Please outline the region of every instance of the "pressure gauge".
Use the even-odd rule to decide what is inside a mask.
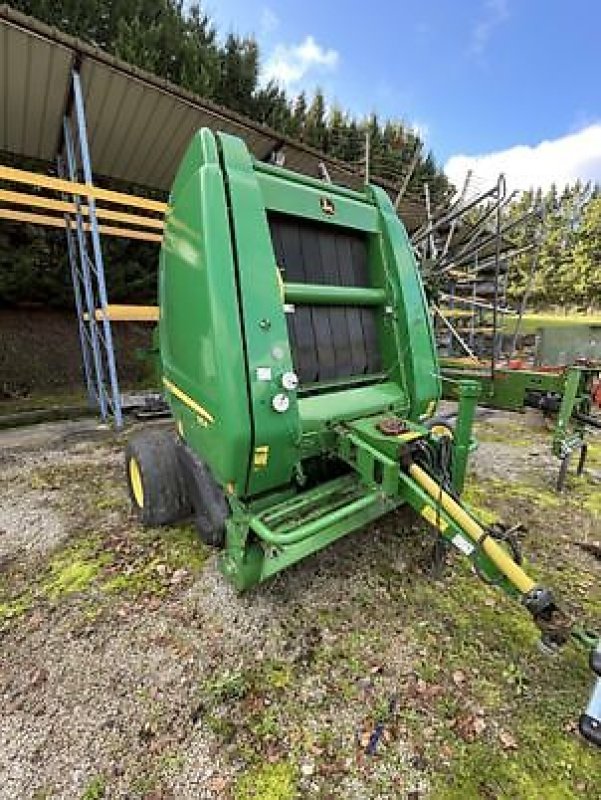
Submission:
[[[281,380],[282,386],[285,390],[289,391],[293,391],[297,389],[299,381],[298,380],[298,376],[292,371],[288,371],[283,374]]]
[[[283,393],[277,393],[272,399],[272,406],[275,411],[279,413],[283,413],[287,411],[289,407],[290,403],[288,396]]]

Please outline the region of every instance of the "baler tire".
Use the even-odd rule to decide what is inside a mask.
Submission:
[[[220,549],[224,549],[226,538],[226,520],[230,516],[231,511],[224,492],[211,473],[207,465],[182,441],[178,441],[178,453],[180,461],[180,469],[186,483],[187,490],[193,512],[194,522],[200,538],[207,545]]]
[[[174,434],[167,430],[146,430],[135,433],[128,442],[125,453],[127,479],[130,497],[134,511],[144,527],[166,525],[182,520],[191,514],[191,506],[177,457],[176,440]]]

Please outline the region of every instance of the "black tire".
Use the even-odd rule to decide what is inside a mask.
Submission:
[[[214,478],[206,464],[196,456],[193,452],[183,441],[179,441],[177,447],[180,466],[180,470],[184,478],[187,492],[193,511],[196,528],[202,541],[211,546],[221,549],[225,546],[226,534],[226,522],[231,512],[224,491]]]
[[[131,500],[135,512],[144,526],[166,525],[183,519],[191,514],[191,506],[177,456],[177,447],[175,435],[169,430],[145,430],[135,434],[128,442],[125,454],[127,481]]]

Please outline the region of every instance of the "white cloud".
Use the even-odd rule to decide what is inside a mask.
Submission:
[[[336,50],[324,48],[317,43],[312,35],[308,35],[299,45],[290,45],[278,44],[265,63],[262,74],[263,82],[273,80],[287,87],[291,86],[299,82],[312,70],[334,70],[339,63],[339,54]]]
[[[504,22],[509,16],[508,4],[507,0],[486,0],[483,6],[481,18],[477,21],[472,30],[470,44],[468,50],[470,54],[478,56],[482,54],[487,46],[494,29]]]
[[[260,18],[260,29],[262,34],[268,35],[274,32],[280,26],[280,21],[278,17],[272,9],[268,7],[263,7]]]
[[[601,122],[587,126],[577,132],[552,140],[545,140],[533,146],[517,145],[508,149],[477,156],[455,155],[448,160],[445,166],[445,173],[456,187],[462,186],[467,170],[472,169],[476,178],[494,182],[501,172],[505,175],[509,190],[523,190],[540,187],[546,190],[553,182],[560,187],[577,179],[601,182]]]

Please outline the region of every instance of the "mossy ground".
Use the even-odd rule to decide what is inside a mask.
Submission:
[[[92,606],[98,611],[115,603],[113,598],[124,596],[131,600],[153,597],[164,597],[191,581],[200,571],[208,555],[208,550],[199,539],[192,525],[155,529],[141,529],[131,512],[119,469],[106,469],[95,458],[90,464],[72,463],[39,467],[27,473],[23,489],[43,492],[52,499],[52,505],[69,518],[73,528],[65,544],[49,554],[47,559],[41,562],[37,558],[31,565],[14,565],[6,571],[0,584],[0,629],[9,627],[20,617],[39,607],[71,601],[85,607],[88,617]]]
[[[297,768],[290,762],[283,761],[265,765],[243,775],[236,785],[235,794],[235,800],[290,800],[297,796],[296,783],[296,776]]]
[[[159,647],[161,669],[134,680],[133,701],[123,701],[120,739],[115,739],[105,757],[118,760],[130,749],[133,753],[120,773],[96,763],[76,797],[94,800],[121,792],[137,800],[188,798],[186,773],[198,759],[194,736],[202,734],[207,762],[218,766],[206,784],[211,800],[292,800],[296,798],[520,799],[593,797],[598,790],[599,754],[580,740],[574,725],[593,685],[584,654],[571,644],[554,657],[540,653],[537,633],[523,608],[478,581],[460,556],[451,556],[444,575],[435,581],[428,572],[432,535],[409,513],[396,514],[310,558],[241,599],[224,590],[214,568],[214,557],[189,526],[143,531],[130,512],[121,469],[119,443],[109,450],[90,448],[85,456],[37,466],[22,475],[24,490],[43,493],[64,518],[70,535],[58,548],[28,563],[8,564],[0,580],[0,628],[6,638],[6,652],[29,652],[28,635],[41,625],[94,642],[101,632],[124,640],[123,658],[113,666],[117,674],[127,674],[129,638],[151,613],[156,615],[157,634],[147,641],[149,658]],[[464,499],[484,521],[524,522],[527,531],[520,536],[528,569],[536,579],[552,585],[572,613],[594,628],[601,624],[601,565],[578,544],[601,539],[600,485],[593,475],[569,479],[568,491],[559,497],[551,490],[552,478],[526,461],[518,476],[512,466],[506,480],[485,471],[486,458],[498,462],[502,448],[486,422],[478,473],[470,477]],[[522,421],[512,445],[518,455],[550,441]],[[189,683],[170,685],[167,701],[161,672],[186,661]],[[98,716],[109,699],[92,691],[90,713]],[[58,797],[47,774],[38,797]],[[601,463],[601,445],[597,439],[591,449],[591,466]],[[217,591],[217,604],[202,604]],[[380,734],[370,755],[370,743],[377,730]],[[163,603],[171,616],[161,623]]]

